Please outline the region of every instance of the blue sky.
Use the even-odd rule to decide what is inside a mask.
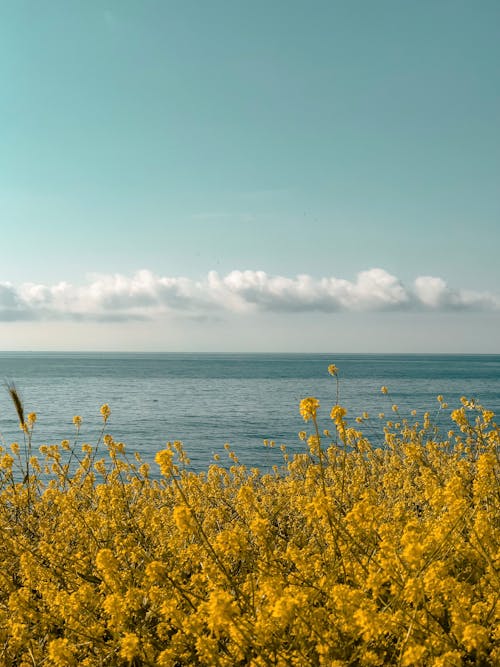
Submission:
[[[500,4],[495,1],[337,1],[85,2],[0,2],[0,216],[2,248],[0,267],[0,349],[65,349],[337,351],[409,351],[498,352],[500,210],[498,187],[500,180]]]

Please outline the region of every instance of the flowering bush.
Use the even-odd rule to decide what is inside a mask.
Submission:
[[[500,664],[500,499],[499,430],[490,412],[466,399],[452,414],[454,428],[443,438],[427,416],[411,423],[394,410],[398,422],[385,422],[382,446],[374,447],[360,429],[366,414],[349,424],[345,409],[337,405],[332,409],[333,431],[320,431],[317,420],[318,400],[309,396],[299,407],[312,432],[301,433],[305,451],[291,457],[284,448],[284,465],[268,474],[241,466],[232,451],[226,468],[218,463],[199,475],[186,471],[187,458],[180,442],[170,444],[155,457],[163,478],[155,480],[139,456],[128,461],[123,444],[106,435],[99,446],[71,447],[68,442],[42,447],[36,456],[31,452],[36,415],[20,413],[24,443],[0,449],[0,664],[6,667],[61,666],[266,666],[431,665],[436,667]],[[101,411],[105,425],[111,413],[107,405]],[[78,434],[82,418],[74,417]]]

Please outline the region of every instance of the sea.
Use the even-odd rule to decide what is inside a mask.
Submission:
[[[330,427],[329,411],[338,400],[348,410],[347,417],[352,420],[366,411],[371,417],[362,427],[375,444],[381,439],[382,426],[378,414],[385,413],[388,419],[394,417],[390,407],[396,403],[402,418],[415,409],[419,418],[427,411],[445,433],[450,425],[449,412],[460,405],[460,397],[464,395],[500,414],[500,355],[373,354],[181,354],[0,352],[0,378],[5,384],[5,390],[0,392],[0,431],[4,446],[23,437],[7,388],[13,382],[22,398],[26,412],[36,412],[37,418],[33,433],[33,447],[75,439],[74,415],[80,415],[83,421],[77,444],[84,442],[94,444],[102,434],[101,404],[107,403],[111,409],[111,416],[103,431],[124,444],[128,453],[138,452],[152,467],[153,476],[159,475],[153,456],[170,441],[181,440],[190,459],[188,469],[199,472],[207,469],[216,455],[229,464],[224,446],[227,442],[242,464],[267,470],[283,462],[280,445],[285,444],[290,454],[304,450],[304,444],[298,437],[298,432],[307,429],[299,413],[300,399],[312,395],[320,400],[320,429]],[[339,368],[338,380],[327,373],[329,363]],[[441,393],[449,407],[441,410],[436,398]],[[264,446],[264,440],[275,442],[275,447]],[[383,395],[380,390],[383,385],[388,387],[388,395]]]

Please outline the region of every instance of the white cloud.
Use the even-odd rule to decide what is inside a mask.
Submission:
[[[418,276],[412,286],[407,287],[395,276],[380,268],[360,272],[354,281],[331,277],[316,279],[308,275],[298,275],[294,278],[270,275],[263,271],[233,271],[222,277],[213,270],[202,280],[197,281],[182,277],[160,277],[147,270],[141,270],[130,276],[115,274],[92,275],[82,287],[63,282],[52,285],[26,283],[16,287],[8,283],[0,284],[0,321],[33,319],[42,320],[64,319],[106,321],[113,321],[154,318],[170,312],[197,318],[221,315],[225,312],[240,313],[260,311],[275,312],[313,312],[403,310],[500,310],[500,295],[492,293],[450,288],[441,277]]]
[[[449,288],[444,280],[438,277],[426,276],[421,276],[416,279],[414,283],[414,293],[417,301],[425,307],[444,310],[457,309],[469,309],[492,310],[500,309],[500,295],[487,292],[480,292],[462,289],[453,289]]]

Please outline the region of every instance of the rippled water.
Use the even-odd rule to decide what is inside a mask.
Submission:
[[[215,453],[222,453],[224,442],[230,442],[243,463],[265,467],[281,462],[280,451],[263,448],[264,437],[287,444],[293,452],[303,448],[296,433],[305,427],[297,410],[301,397],[313,395],[320,399],[323,424],[327,428],[329,408],[335,403],[336,382],[327,372],[328,363],[335,363],[340,369],[340,401],[353,417],[365,410],[375,416],[381,411],[389,412],[392,403],[397,402],[403,414],[411,409],[437,411],[436,394],[443,394],[451,408],[456,406],[461,395],[474,397],[498,414],[500,410],[500,355],[302,355],[250,354],[246,355],[43,353],[0,353],[0,378],[14,382],[22,395],[27,410],[38,414],[34,441],[37,445],[73,437],[72,416],[79,413],[83,418],[82,439],[94,442],[101,427],[99,406],[106,401],[113,411],[106,430],[125,443],[129,451],[138,451],[149,461],[168,440],[181,439],[184,443],[195,470],[207,467]],[[8,443],[21,437],[8,395],[4,392],[0,397],[0,430]],[[381,396],[380,385],[389,386],[390,397]],[[446,414],[438,417],[445,426]]]

